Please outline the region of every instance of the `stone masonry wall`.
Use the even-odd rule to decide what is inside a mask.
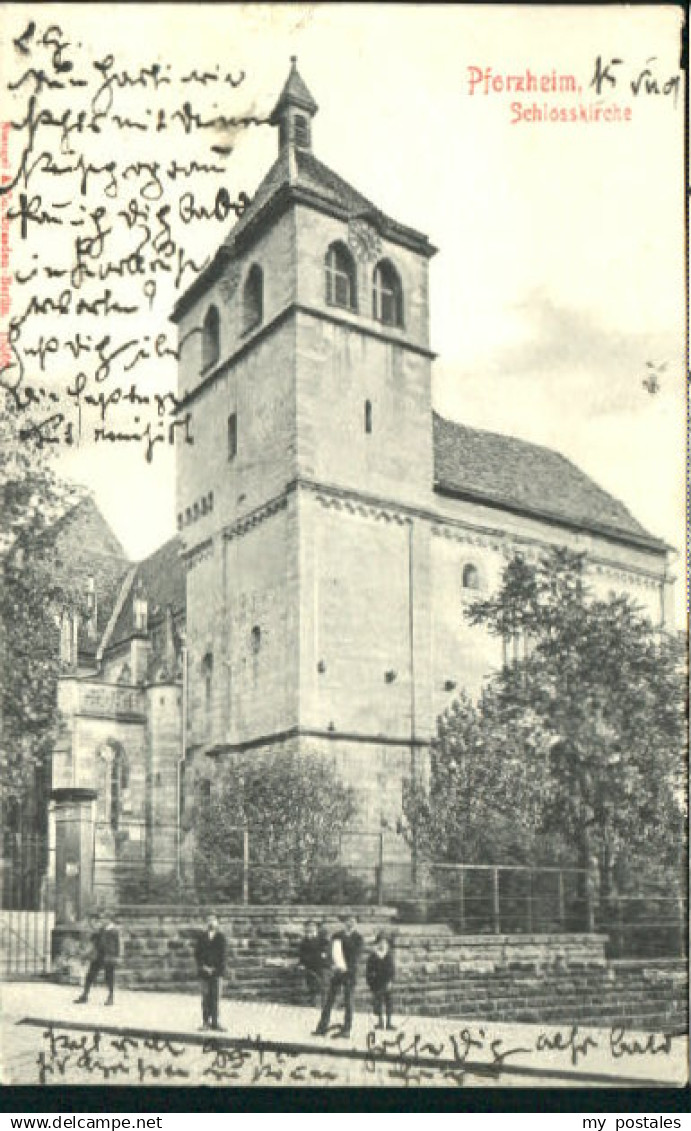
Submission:
[[[349,911],[355,915],[365,943],[356,997],[358,1010],[368,1010],[371,1004],[364,980],[365,956],[377,932],[383,929],[394,941],[396,964],[395,1002],[397,1017],[407,1013],[452,1016],[480,1021],[526,1021],[600,1025],[623,1024],[630,1028],[676,1030],[684,1027],[687,977],[681,962],[607,964],[604,955],[605,935],[457,936],[445,925],[416,926],[397,923],[393,909],[372,907],[216,907],[227,942],[227,971],[223,995],[230,999],[279,1001],[306,1004],[304,984],[297,966],[297,949],[306,921],[326,921],[331,932]],[[163,908],[122,908],[119,919],[124,940],[124,958],[117,983],[134,989],[198,991],[193,953],[195,940],[204,922],[203,908],[192,913]],[[82,971],[68,956],[78,948],[79,931],[54,931],[54,969],[76,982]],[[89,935],[83,927],[82,941]]]

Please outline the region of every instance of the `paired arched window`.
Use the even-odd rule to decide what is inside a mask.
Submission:
[[[403,295],[400,277],[392,263],[388,260],[381,260],[375,268],[373,278],[373,317],[385,325],[392,326],[403,326]]]
[[[462,585],[464,590],[480,590],[480,575],[477,567],[473,563],[468,563],[463,567],[462,576]]]
[[[204,320],[202,332],[202,368],[204,372],[217,363],[220,355],[220,317],[217,307],[212,305],[207,312]]]
[[[337,242],[331,245],[327,252],[325,264],[326,300],[328,304],[337,306],[352,310],[357,310],[357,300],[356,271],[354,259],[344,244]]]
[[[243,332],[247,333],[262,322],[263,318],[263,273],[261,267],[257,264],[253,264],[248,273],[245,283],[243,294]]]

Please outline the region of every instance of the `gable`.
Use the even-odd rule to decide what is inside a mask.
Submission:
[[[168,607],[176,617],[184,613],[186,608],[186,576],[180,553],[182,541],[176,536],[165,543],[145,559],[138,563],[124,580],[127,590],[108,639],[104,644],[106,650],[130,638],[134,632],[132,597],[139,587],[148,602],[148,622],[150,626],[162,619]]]

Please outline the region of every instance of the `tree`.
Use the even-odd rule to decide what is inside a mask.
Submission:
[[[0,411],[0,792],[5,829],[17,836],[44,832],[50,758],[58,724],[57,701],[57,679],[60,671],[58,626],[63,610],[77,610],[80,599],[65,576],[57,572],[49,533],[57,518],[76,500],[75,489],[62,482],[47,454],[24,436],[28,418],[7,390]]]
[[[465,699],[441,720],[429,789],[415,798],[410,814],[425,829],[430,849],[461,859],[464,853],[491,858],[491,839],[512,856],[567,853],[571,860],[586,868],[597,855],[604,894],[609,889],[614,861],[681,879],[680,858],[684,849],[685,752],[686,714],[683,648],[677,635],[657,630],[627,596],[594,597],[587,587],[585,557],[557,548],[533,565],[517,556],[507,566],[499,593],[468,608],[467,617],[503,640],[505,663],[489,682],[476,708]]]
[[[474,864],[538,862],[546,853],[551,862],[553,858],[541,835],[542,800],[546,786],[545,744],[530,727],[512,728],[490,686],[485,688],[476,706],[464,691],[439,720],[437,738],[432,748],[429,781],[412,779],[404,784],[404,810],[409,840],[423,857],[437,862]],[[543,757],[536,756],[541,744]]]
[[[228,765],[201,820],[197,823],[197,886],[217,897],[237,898],[240,883],[243,833],[247,833],[249,848],[249,894],[253,902],[315,902],[357,898],[361,888],[349,881],[339,865],[339,837],[355,814],[354,792],[342,783],[331,763],[320,757],[275,751],[259,756],[254,752],[235,756]]]

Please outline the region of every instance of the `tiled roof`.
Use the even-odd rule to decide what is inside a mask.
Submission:
[[[445,419],[434,412],[433,417],[435,488],[492,505],[612,536],[617,536],[663,550],[664,543],[648,534],[622,503],[605,491],[566,458],[553,450],[509,436],[472,428]]]
[[[149,623],[157,620],[164,615],[166,608],[170,606],[174,614],[184,612],[186,605],[186,592],[185,573],[180,556],[181,541],[179,537],[174,537],[136,565],[133,579],[129,589],[129,598],[124,601],[111,635],[106,644],[106,649],[130,637],[133,632],[133,617],[132,598],[140,584],[143,594],[148,600]]]
[[[290,103],[306,109],[313,114],[317,111],[318,106],[302,78],[297,70],[295,57],[293,58],[291,70],[271,116],[272,124],[277,121],[284,106]]]
[[[291,177],[289,150],[283,149],[257,189],[250,203],[231,230],[223,245],[226,250],[232,250],[238,238],[256,218],[270,201],[286,186],[296,190],[305,190],[316,204],[345,211],[349,216],[367,215],[375,221],[384,235],[390,238],[407,238],[424,244],[433,251],[424,235],[391,219],[362,194],[336,173],[321,162],[309,150],[294,149],[295,166]]]
[[[425,235],[392,219],[340,176],[317,159],[311,151],[296,147],[284,147],[209,264],[177,299],[171,317],[176,322],[212,280],[220,275],[228,259],[236,253],[240,239],[270,208],[274,202],[302,201],[318,210],[336,213],[349,219],[366,216],[374,223],[383,237],[411,248],[430,257],[437,251]],[[274,125],[278,122],[282,106],[290,100],[314,112],[317,105],[297,72],[293,69],[270,119]]]

